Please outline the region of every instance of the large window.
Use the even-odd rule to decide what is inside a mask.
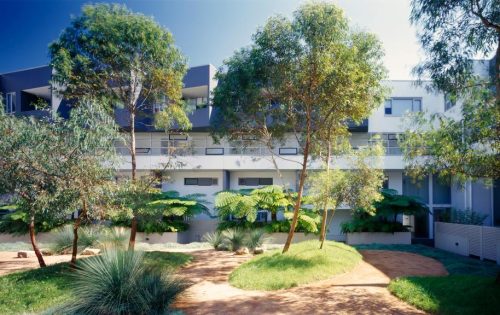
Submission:
[[[418,112],[422,110],[422,102],[421,98],[392,98],[385,101],[385,107],[384,111],[386,116],[402,116],[408,112]]]
[[[207,186],[218,185],[218,178],[184,178],[184,185],[203,186]]]
[[[208,98],[206,97],[197,97],[195,98],[187,98],[186,101],[187,104],[190,109],[193,110],[201,108],[207,107],[208,103]]]
[[[14,113],[16,109],[16,93],[14,92],[10,92],[12,93],[6,93],[4,108],[5,113]]]
[[[450,109],[456,105],[456,104],[455,100],[452,100],[448,94],[445,94],[444,97],[445,107],[445,111],[449,110]]]
[[[243,186],[256,186],[273,185],[273,178],[250,178],[246,177],[248,178],[238,178],[238,185]]]

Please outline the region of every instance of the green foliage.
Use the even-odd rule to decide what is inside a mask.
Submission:
[[[78,229],[78,252],[88,247],[95,247],[104,249],[107,248],[124,249],[128,237],[128,233],[124,229],[115,227],[116,228],[107,228],[99,226],[84,226]],[[51,245],[51,250],[56,253],[61,254],[65,254],[70,253],[72,248],[74,235],[73,234],[73,225],[66,225],[56,230],[53,242]]]
[[[250,250],[254,250],[256,248],[261,247],[269,240],[265,237],[266,231],[263,229],[255,229],[249,231],[247,237],[245,244]]]
[[[28,270],[7,275],[0,277],[0,313],[5,314],[15,314],[40,313],[47,309],[65,302],[70,302],[75,298],[70,288],[73,282],[72,274],[67,263],[63,263],[41,268]],[[174,270],[178,268],[191,260],[191,256],[183,253],[149,252],[144,254],[144,268],[159,268],[159,270]],[[80,264],[81,260],[78,260],[76,264]],[[92,257],[85,259],[96,259]]]
[[[415,215],[426,213],[429,211],[426,205],[418,199],[413,197],[400,195],[395,190],[389,189],[384,189],[380,191],[384,199],[374,202],[373,206],[375,210],[373,213],[367,212],[363,209],[359,209],[354,213],[353,218],[349,221],[342,223],[341,228],[343,233],[364,232],[401,232],[408,231],[409,228],[396,221],[398,214]]]
[[[175,298],[185,287],[184,283],[163,272],[145,267],[143,254],[135,251],[114,251],[108,250],[102,255],[81,261],[78,269],[73,277],[73,294],[78,298],[62,306],[54,311],[55,314],[80,314],[84,313],[99,314],[166,314],[169,306]]]
[[[442,91],[456,93],[470,85],[470,81],[473,76],[472,61],[479,55],[489,56],[499,45],[500,24],[498,18],[498,1],[443,0],[412,0],[411,22],[419,29],[418,34],[422,47],[426,54],[425,60],[413,70],[420,77],[431,78],[435,87]],[[496,80],[498,80],[500,73],[496,73]],[[495,58],[499,59],[498,52]]]
[[[222,237],[223,241],[222,241],[224,248],[226,248],[231,251],[235,251],[246,245],[246,231],[242,229],[236,228],[232,228],[234,229],[229,229],[222,232]]]
[[[489,277],[467,276],[464,275],[460,276],[434,277],[411,277],[395,279],[390,284],[388,288],[391,293],[406,302],[426,312],[434,314],[493,314],[497,313],[500,308],[500,286],[496,285],[494,277]]]
[[[71,25],[64,30],[57,41],[53,42],[50,46],[51,65],[54,69],[53,81],[66,89],[57,91],[68,99],[90,96],[105,100],[110,107],[116,104],[123,106],[134,116],[139,109],[152,108],[154,103],[162,103],[165,107],[155,117],[157,126],[167,130],[177,123],[180,128],[189,128],[191,125],[187,117],[185,105],[181,100],[182,80],[186,70],[185,59],[175,45],[172,34],[151,18],[141,14],[133,13],[124,6],[115,4],[84,5],[81,15],[72,19]],[[117,83],[124,88],[116,89]]]
[[[131,221],[133,213],[138,219],[138,231],[149,233],[156,233],[184,231],[188,229],[189,225],[183,221],[185,217],[191,217],[197,214],[210,212],[205,205],[204,195],[200,194],[193,194],[180,197],[179,193],[174,191],[162,192],[158,189],[151,188],[149,182],[142,180],[123,182],[114,193],[115,212],[110,213],[110,217],[114,225],[121,226],[131,226]]]
[[[445,222],[461,224],[474,225],[483,225],[484,221],[488,216],[488,215],[469,209],[461,210],[452,208],[448,213],[441,214],[440,219],[441,222]]]
[[[293,244],[288,252],[283,254],[275,250],[255,257],[249,261],[241,265],[232,272],[229,277],[229,282],[234,286],[248,290],[277,290],[290,288],[320,280],[329,278],[334,275],[346,272],[355,267],[361,260],[361,255],[353,248],[344,244],[326,240],[323,250],[318,249],[318,241],[314,240]]]
[[[30,219],[29,215],[26,211],[18,210],[14,211],[14,212],[7,214],[0,219],[0,233],[7,233],[16,235],[20,235],[28,233],[28,227]],[[50,231],[67,223],[67,218],[56,215],[51,215],[51,213],[44,214],[35,214],[35,232],[46,232]]]
[[[214,204],[217,210],[219,217],[226,217],[231,215],[238,219],[244,218],[248,221],[251,222],[255,221],[257,214],[257,207],[258,201],[257,196],[253,195],[246,195],[235,192],[229,191],[224,191],[217,193]]]
[[[222,232],[218,231],[216,231],[214,232],[205,234],[203,237],[203,239],[204,241],[209,243],[213,248],[217,250],[221,248],[221,245],[223,245],[223,240]]]
[[[500,177],[500,162],[497,157],[500,150],[500,143],[497,130],[500,119],[500,107],[496,105],[494,98],[489,90],[469,89],[463,100],[460,118],[438,114],[416,113],[406,117],[404,134],[399,140],[407,167],[406,172],[416,178],[421,178],[430,173],[437,174],[441,179],[448,182],[452,179],[463,185],[468,180],[476,181],[485,178],[493,179]]]

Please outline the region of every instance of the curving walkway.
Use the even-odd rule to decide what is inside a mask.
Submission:
[[[386,288],[391,279],[401,276],[414,275],[430,275],[434,276],[447,275],[447,271],[438,261],[417,254],[393,251],[371,250],[360,251],[365,259],[352,270],[347,273],[335,276],[329,279],[285,290],[273,291],[247,291],[232,287],[227,283],[229,272],[252,256],[236,256],[231,253],[208,250],[191,252],[195,258],[194,262],[180,271],[181,275],[194,283],[176,303],[174,307],[182,310],[187,314],[308,314],[425,314],[392,296]]]

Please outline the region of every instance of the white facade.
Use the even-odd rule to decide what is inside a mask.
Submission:
[[[177,190],[180,194],[203,193],[208,201],[213,203],[215,193],[222,190],[230,189],[253,188],[241,184],[243,178],[263,178],[266,182],[285,186],[290,189],[296,189],[302,156],[294,153],[299,147],[291,135],[283,144],[277,144],[272,156],[266,147],[250,141],[243,143],[223,141],[215,143],[207,131],[198,131],[185,134],[168,134],[161,132],[145,132],[137,134],[137,167],[139,171],[145,171],[162,169],[166,162],[171,165],[162,185],[163,190]],[[493,224],[493,189],[485,187],[479,183],[467,185],[463,188],[453,187],[443,187],[430,175],[421,186],[413,184],[404,174],[405,165],[395,139],[396,135],[404,130],[402,112],[405,108],[430,113],[445,113],[445,98],[443,94],[428,91],[425,86],[417,86],[414,81],[388,81],[384,83],[390,88],[391,101],[381,105],[371,115],[368,120],[368,132],[354,132],[350,143],[355,147],[366,146],[371,136],[375,134],[381,134],[387,145],[386,154],[383,158],[382,166],[387,177],[387,187],[404,194],[419,194],[428,204],[432,213],[423,218],[402,218],[404,224],[411,224],[415,237],[433,238],[434,212],[440,209],[454,207],[458,209],[470,208],[489,214],[485,224],[489,225]],[[328,232],[328,239],[344,240],[344,236],[340,234],[340,223],[350,218],[350,210],[338,210]],[[130,170],[130,159],[125,148],[118,148],[123,153],[120,169],[124,171]],[[346,161],[334,158],[333,164],[344,169],[348,167]],[[321,168],[319,161],[310,161],[310,168]],[[202,185],[187,184],[197,178],[201,178]],[[202,214],[198,219],[205,220],[215,219]],[[190,87],[184,94],[193,93],[197,89]],[[211,185],[205,184],[208,177],[213,179]],[[276,171],[275,163],[278,167],[281,175]],[[449,111],[457,110],[452,107]],[[216,214],[212,209],[212,216]]]

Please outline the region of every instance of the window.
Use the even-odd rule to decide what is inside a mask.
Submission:
[[[224,155],[224,148],[205,148],[205,155]]]
[[[187,104],[190,109],[193,110],[207,107],[208,103],[208,98],[206,97],[198,97],[194,98],[187,98],[186,101]]]
[[[450,109],[456,105],[456,102],[450,98],[449,94],[445,94],[444,96],[445,110],[446,111]]]
[[[6,93],[5,102],[4,107],[5,113],[14,113],[16,109],[16,93],[14,92],[10,92],[12,93]]]
[[[258,186],[269,185],[273,185],[273,178],[239,178],[238,181],[238,185],[243,186]]]
[[[418,112],[422,110],[422,103],[421,98],[392,98],[385,101],[384,110],[385,115],[390,116],[402,116],[408,112]]]
[[[184,185],[203,186],[207,186],[218,185],[218,178],[184,178]]]
[[[259,222],[267,222],[268,212],[269,211],[261,210],[257,212],[256,220],[254,221]]]
[[[298,152],[297,148],[287,148],[289,147],[283,148],[279,148],[279,155],[297,155],[298,153]]]

